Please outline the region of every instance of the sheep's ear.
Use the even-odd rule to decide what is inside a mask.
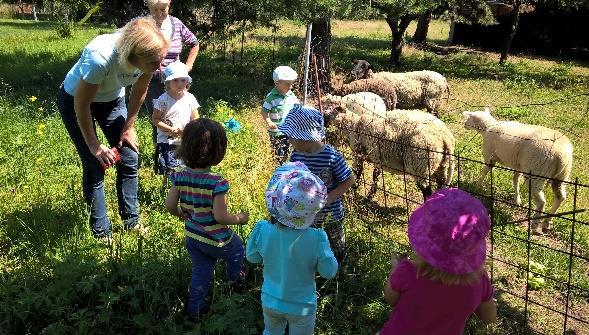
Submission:
[[[489,107],[485,107],[484,110],[484,112],[490,114],[491,111]]]
[[[472,114],[473,113],[469,111],[464,111],[462,114],[464,122],[465,121],[470,118],[470,117]]]

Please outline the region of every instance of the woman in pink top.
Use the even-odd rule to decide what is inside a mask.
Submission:
[[[486,240],[490,227],[490,221],[487,211],[480,201],[463,191],[453,188],[438,191],[428,198],[425,203],[413,212],[408,222],[408,235],[414,254],[412,258],[398,261],[396,257],[392,256],[392,269],[384,291],[385,299],[394,309],[380,331],[380,335],[456,335],[463,334],[465,325],[470,315],[474,313],[486,324],[495,322],[497,315],[496,306],[493,299],[493,288],[484,267],[486,252]]]

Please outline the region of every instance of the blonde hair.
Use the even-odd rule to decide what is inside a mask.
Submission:
[[[415,253],[412,254],[411,261],[417,269],[417,277],[424,277],[428,279],[441,282],[447,285],[468,285],[477,282],[485,271],[483,266],[477,271],[461,275],[451,274],[435,268],[426,262],[422,257]]]
[[[159,3],[165,3],[169,4],[170,2],[170,0],[146,0],[146,3],[147,7],[151,8]]]
[[[163,35],[152,18],[144,17],[140,17],[130,21],[122,28],[119,31],[121,35],[115,44],[119,55],[119,63],[128,70],[133,68],[130,62],[131,58],[154,59],[159,58],[163,51],[167,50],[170,43]]]

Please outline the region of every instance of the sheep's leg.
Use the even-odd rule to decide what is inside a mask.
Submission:
[[[551,214],[555,214],[562,203],[566,197],[566,189],[565,185],[562,181],[558,180],[551,180],[551,186],[554,195],[553,204],[551,208],[548,213]],[[542,223],[542,231],[546,232],[551,229],[552,218],[546,218]]]
[[[520,183],[521,173],[517,172],[514,172],[513,179],[513,184],[515,195],[515,202],[518,206],[521,205],[520,187]]]
[[[491,170],[494,164],[494,163],[491,159],[489,162],[485,162],[486,164],[483,168],[481,175],[479,179],[478,184],[481,189],[484,187],[484,183],[487,175]]]
[[[424,201],[427,200],[428,197],[432,195],[433,191],[430,183],[423,179],[416,177],[416,184],[419,189],[422,193]]]
[[[372,183],[371,187],[368,194],[368,197],[372,197],[376,192],[378,180],[379,177],[381,172],[380,168],[379,168],[375,166],[373,170]]]
[[[353,171],[356,177],[357,181],[353,186],[354,189],[357,189],[359,185],[359,178],[362,178],[364,165],[364,161],[365,161],[367,157],[366,152],[362,146],[357,144],[352,148],[353,152]]]
[[[354,155],[353,167],[353,171],[357,179],[357,183],[356,181],[352,186],[354,190],[358,188],[359,186],[359,181],[362,176],[363,173],[364,161],[359,154],[355,154],[357,155]]]
[[[531,177],[530,188],[531,195],[534,200],[535,204],[535,209],[536,213],[533,218],[532,223],[531,229],[534,234],[540,234],[542,233],[539,228],[540,219],[536,218],[544,214],[543,213],[545,208],[546,201],[543,189],[546,182],[538,178]]]

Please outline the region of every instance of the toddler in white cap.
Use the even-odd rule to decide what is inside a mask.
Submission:
[[[298,76],[296,72],[291,68],[287,66],[278,66],[273,72],[272,76],[275,86],[265,97],[262,107],[262,116],[267,125],[272,149],[274,155],[278,162],[278,165],[282,165],[288,158],[290,146],[286,136],[278,130],[278,126],[282,124],[289,111],[297,104],[301,104],[296,95],[290,90]]]
[[[183,130],[188,122],[199,117],[198,110],[200,106],[195,97],[188,90],[192,81],[185,64],[179,61],[168,64],[164,71],[166,92],[161,95],[158,99],[153,100],[154,110],[152,116],[152,122],[157,129],[156,152],[160,169],[157,173],[167,175],[180,165],[180,161],[176,158],[174,153]]]
[[[316,214],[325,206],[327,199],[327,189],[322,180],[313,174],[303,163],[296,162],[283,165],[276,169],[269,182],[266,191],[266,204],[271,219],[259,221],[252,231],[246,245],[246,258],[253,263],[263,262],[263,281],[261,298],[265,325],[264,334],[284,334],[288,322],[290,334],[313,334],[316,319],[317,303],[315,276],[316,271],[322,277],[330,279],[336,275],[338,263],[330,247],[325,230],[309,227],[313,224]]]

